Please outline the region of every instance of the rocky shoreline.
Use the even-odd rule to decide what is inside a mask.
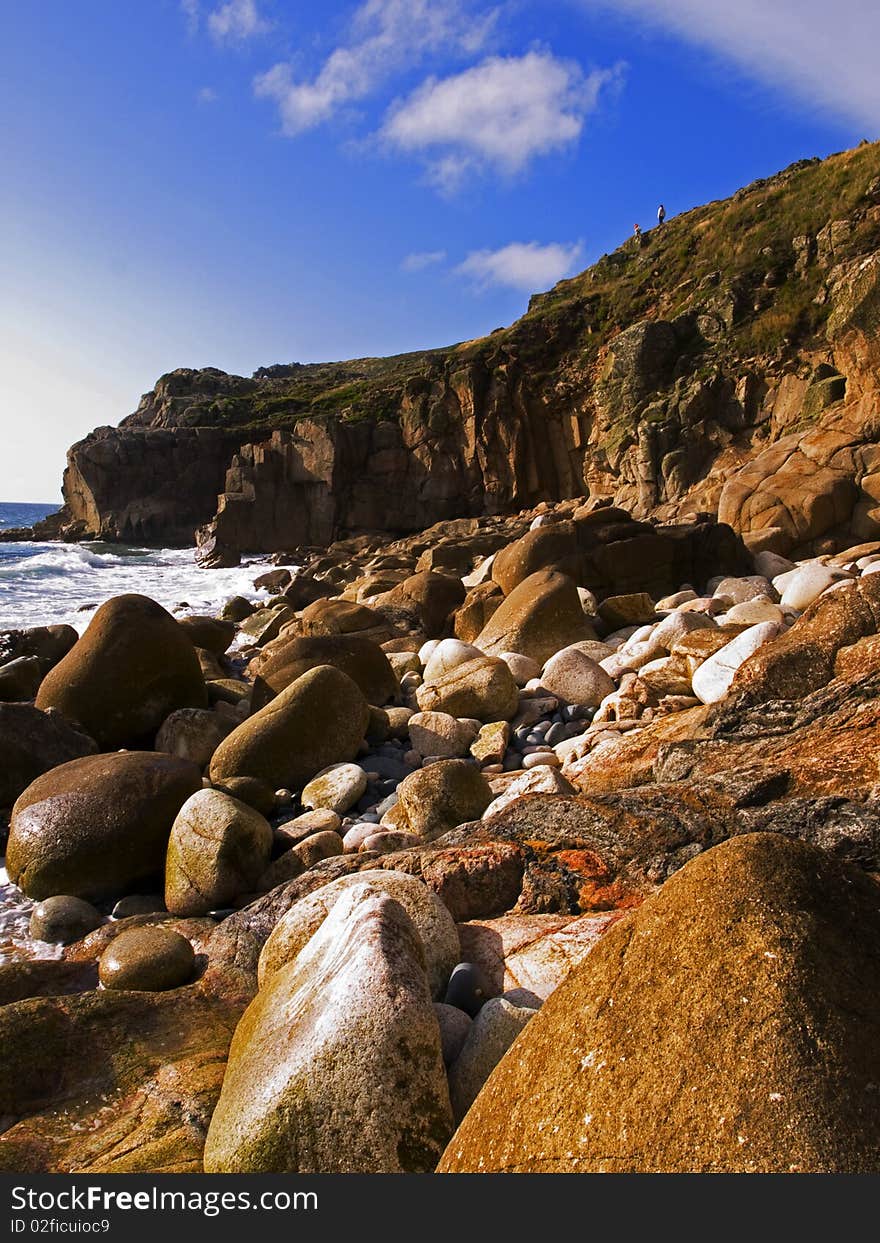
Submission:
[[[0,1082],[0,1170],[38,1172],[365,1172],[759,1170],[877,1171],[880,1133],[872,1096],[880,1079],[876,977],[880,946],[880,781],[880,541],[799,561],[748,548],[730,528],[704,517],[666,527],[582,497],[500,518],[454,520],[393,542],[382,534],[301,550],[255,583],[271,600],[230,599],[221,616],[175,618],[143,595],[107,600],[81,638],[69,627],[43,627],[0,635],[0,807],[6,808],[8,877],[31,902],[29,953],[12,939],[0,948],[0,1030],[6,1052]]]

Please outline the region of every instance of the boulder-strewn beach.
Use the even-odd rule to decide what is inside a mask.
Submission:
[[[0,600],[15,623],[0,630],[0,819],[6,839],[0,930],[0,1170],[32,1172],[880,1172],[880,145],[864,143],[824,161],[808,160],[634,236],[585,271],[536,296],[512,327],[441,349],[343,362],[262,366],[249,378],[207,367],[166,372],[119,428],[100,427],[69,449],[62,510],[1,531]],[[67,564],[95,570],[38,614],[42,580]],[[99,589],[108,565],[119,587]]]
[[[2,1169],[24,1171],[404,1172],[518,1170],[877,1170],[880,1135],[872,1094],[880,1076],[876,975],[880,944],[877,732],[880,727],[880,541],[797,561],[747,548],[732,530],[707,519],[670,527],[640,522],[603,502],[571,500],[492,520],[451,522],[394,542],[361,536],[256,579],[269,601],[233,597],[218,616],[176,618],[146,596],[124,595],[103,603],[82,635],[63,625],[6,633],[0,670],[1,805],[9,808],[6,870],[31,906],[28,942],[8,942],[0,970]]]

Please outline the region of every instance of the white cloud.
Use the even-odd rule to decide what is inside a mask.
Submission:
[[[400,265],[404,272],[417,272],[442,263],[446,260],[447,256],[446,250],[415,252],[407,255]]]
[[[272,25],[262,17],[258,9],[256,0],[227,0],[208,15],[207,21],[208,27],[213,37],[219,41],[242,41],[268,32]]]
[[[216,102],[219,97],[217,91],[213,88],[209,86],[205,86],[200,89],[197,94],[197,99],[200,104],[210,104]]]
[[[313,80],[297,81],[290,64],[281,62],[254,80],[255,94],[274,100],[279,109],[284,133],[291,137],[327,121],[344,106],[365,98],[393,74],[418,63],[425,55],[442,51],[473,55],[485,45],[496,22],[496,10],[472,13],[467,0],[367,0],[355,13],[348,42],[333,50]]]
[[[880,74],[877,67],[880,44],[880,7],[875,0],[837,0],[831,7],[823,0],[739,0],[726,4],[689,0],[579,0],[586,7],[626,11],[672,30],[691,42],[706,46],[732,60],[753,77],[793,90],[805,100],[870,127],[875,136],[880,128]]]
[[[573,272],[584,248],[581,242],[565,244],[553,243],[542,245],[536,242],[518,243],[510,244],[494,251],[486,249],[473,252],[454,270],[460,275],[470,278],[481,288],[496,285],[532,292],[548,288]]]
[[[617,77],[620,71],[596,71],[586,75],[575,62],[560,60],[548,51],[532,51],[521,57],[491,57],[476,66],[444,79],[430,78],[405,99],[393,105],[386,116],[380,135],[390,148],[426,158],[430,180],[446,191],[454,190],[471,171],[488,166],[507,176],[520,172],[536,157],[567,148],[579,140],[587,115],[596,108],[602,88]]]

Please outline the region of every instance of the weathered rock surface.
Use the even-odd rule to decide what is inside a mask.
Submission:
[[[211,1121],[205,1149],[205,1169],[209,1172],[431,1172],[451,1132],[452,1122],[437,1019],[432,1008],[420,938],[401,906],[390,897],[354,886],[337,904],[296,959],[272,975],[242,1018],[234,1037],[220,1099]]]
[[[548,1001],[495,1071],[444,1154],[440,1172],[867,1172],[876,1170],[880,1156],[880,1128],[869,1089],[880,1071],[876,1031],[880,1029],[880,905],[874,880],[804,844],[758,833],[726,843],[693,861],[642,908],[612,929]]]
[[[514,588],[495,612],[487,625],[475,641],[475,645],[489,655],[498,655],[503,651],[513,651],[543,663],[561,649],[580,640],[596,638],[595,633],[586,621],[574,581],[563,573],[542,570],[530,575]]]
[[[461,824],[479,817],[493,799],[491,789],[477,767],[468,761],[453,759],[440,761],[410,774],[398,786],[398,827],[427,839],[437,836]]]
[[[365,886],[372,892],[388,894],[402,906],[411,920],[422,942],[432,995],[436,997],[443,993],[453,968],[459,959],[459,936],[451,915],[433,891],[416,878],[400,871],[369,869],[338,878],[296,902],[277,923],[261,951],[259,965],[259,980],[262,987],[275,972],[295,958],[334,907],[339,898],[357,884]]]

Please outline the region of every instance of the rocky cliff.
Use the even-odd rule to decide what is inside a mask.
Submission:
[[[217,557],[319,544],[362,530],[410,532],[444,519],[496,514],[584,494],[609,498],[639,517],[673,521],[693,512],[714,513],[742,533],[751,547],[801,554],[880,537],[880,144],[866,144],[823,161],[803,161],[722,201],[695,209],[606,255],[593,268],[532,299],[527,314],[510,328],[453,347],[392,358],[261,368],[250,380],[211,369],[166,374],[119,428],[101,428],[70,449],[64,483],[66,535],[174,545],[192,543],[195,530]]]

